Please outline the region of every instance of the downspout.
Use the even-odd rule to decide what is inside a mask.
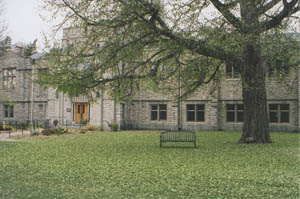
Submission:
[[[34,68],[35,64],[35,60],[32,60],[32,76],[31,80],[32,78],[31,83],[31,132],[33,132],[33,119],[34,103],[34,72],[35,66]]]

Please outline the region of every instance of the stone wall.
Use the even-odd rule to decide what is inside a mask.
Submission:
[[[18,50],[13,48],[8,50],[0,59],[0,78],[1,82],[0,89],[2,100],[0,98],[0,120],[12,120],[10,121],[30,120],[31,118],[32,87],[32,63],[30,62],[30,58],[22,56]],[[34,94],[33,98],[34,100],[33,111],[33,120],[45,120],[47,115],[48,97],[48,93],[47,89],[42,88],[35,83],[33,89]],[[11,88],[7,89],[3,87],[3,80],[4,75],[3,70],[12,68],[15,68],[15,88]],[[4,105],[7,100],[9,103],[14,105],[14,118],[5,118],[4,116],[3,103]]]
[[[179,113],[179,109],[175,97],[169,94],[165,96],[163,93],[155,92],[143,88],[132,100],[126,104],[126,109],[127,113],[126,124],[133,129],[172,129],[174,130],[180,128],[190,130],[241,130],[243,127],[243,123],[237,122],[227,122],[226,115],[226,104],[243,104],[241,83],[241,79],[227,79],[223,76],[217,84],[212,85],[212,84],[201,87],[192,95],[181,103],[180,108],[180,118],[178,117]],[[291,73],[284,83],[274,79],[266,78],[266,84],[268,104],[290,104],[290,109],[289,111],[290,123],[270,123],[270,129],[273,131],[297,131],[299,124],[299,104],[298,95],[300,95],[297,81],[298,73]],[[186,104],[205,104],[205,122],[191,122],[187,121]],[[152,121],[150,117],[151,115],[151,104],[167,104],[167,120],[163,121]]]

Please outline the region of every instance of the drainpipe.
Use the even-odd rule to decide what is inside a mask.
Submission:
[[[32,75],[31,90],[31,132],[33,132],[33,120],[34,104],[34,74],[35,64],[35,60],[32,60]]]

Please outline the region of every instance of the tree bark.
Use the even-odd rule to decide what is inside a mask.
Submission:
[[[241,75],[242,79],[242,91],[244,102],[244,124],[243,133],[238,143],[272,143],[270,136],[269,131],[269,124],[267,108],[267,101],[265,83],[265,78],[266,70],[264,66],[263,61],[261,54],[260,46],[254,40],[250,39],[244,46],[243,57],[244,62],[242,71]]]

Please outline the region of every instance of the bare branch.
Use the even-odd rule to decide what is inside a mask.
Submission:
[[[296,6],[297,3],[299,3],[299,0],[293,0],[289,2],[288,2],[285,0],[283,0],[284,7],[282,11],[271,19],[271,20],[266,21],[260,24],[260,32],[263,32],[271,29],[278,26],[282,21],[282,20],[291,15],[299,11],[300,11],[300,6]]]
[[[233,15],[229,9],[230,6],[226,5],[222,3],[218,0],[210,0],[217,9],[226,19],[227,20],[240,32],[243,32],[243,26],[241,22],[237,17]]]

